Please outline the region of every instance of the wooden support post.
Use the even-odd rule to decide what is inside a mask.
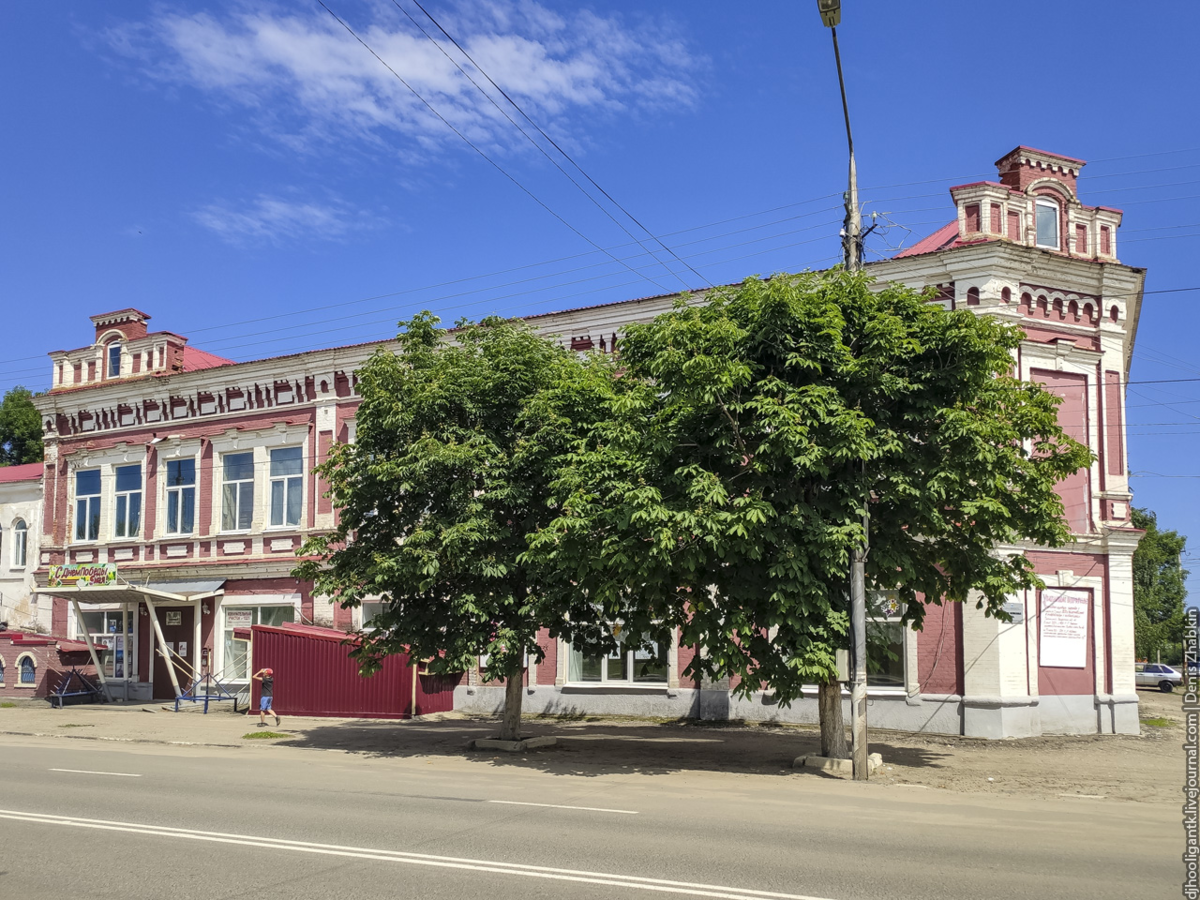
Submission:
[[[159,652],[167,663],[167,671],[174,690],[175,697],[178,698],[181,694],[177,676],[175,670],[175,666],[163,634],[156,610],[149,596],[145,595],[144,599],[149,612],[153,629],[159,643]]]
[[[103,668],[99,660],[91,635],[84,622],[78,599],[72,598],[72,603],[75,613],[77,626],[82,630],[92,662],[96,669],[97,675],[106,698],[111,703],[112,697]]]

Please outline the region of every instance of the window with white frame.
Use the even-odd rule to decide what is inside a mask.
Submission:
[[[270,525],[275,526],[293,526],[300,524],[303,495],[303,460],[301,447],[274,448],[270,452]]]
[[[27,561],[27,542],[28,532],[26,522],[22,519],[18,519],[15,523],[13,529],[13,536],[12,559],[11,563],[13,568],[25,568]]]
[[[223,482],[222,531],[250,530],[252,524],[254,501],[254,461],[252,452],[226,454],[223,457]]]
[[[122,349],[119,341],[114,341],[108,345],[107,355],[108,357],[108,377],[118,377],[120,374]]]
[[[142,500],[142,473],[140,464],[115,467],[116,490],[115,499],[115,517],[114,536],[120,538],[128,538],[137,537],[140,531]]]
[[[98,610],[82,612],[82,620],[76,623],[77,636],[82,637],[86,632],[91,638],[94,646],[101,658],[101,664],[107,677],[122,678],[126,677],[125,667],[128,649],[131,653],[134,639],[133,632],[137,616],[137,610],[127,617],[127,633],[122,635],[122,625],[126,617],[121,609],[114,610]]]
[[[194,531],[195,509],[195,483],[196,479],[195,462],[193,458],[169,460],[166,467],[166,498],[167,502],[166,529],[167,534],[190,534]]]
[[[26,653],[17,660],[18,678],[18,684],[24,686],[34,686],[36,683],[36,663],[33,657]]]
[[[633,641],[622,640],[618,634],[619,643],[616,649],[607,654],[581,646],[569,645],[568,672],[568,682],[581,684],[666,684],[668,677],[667,653],[669,648],[667,640],[648,640],[635,647]]]
[[[869,688],[904,690],[906,686],[905,671],[905,631],[908,626],[902,622],[903,609],[894,592],[872,592],[868,598],[867,649],[867,683]]]
[[[264,606],[227,606],[223,608],[224,627],[223,632],[223,669],[221,676],[223,680],[246,681],[250,674],[250,641],[236,639],[235,629],[249,628],[255,625],[279,626],[295,621],[295,610],[293,606],[276,605]]]
[[[363,601],[360,606],[361,612],[361,627],[365,630],[374,630],[373,620],[383,612],[384,608],[384,603],[378,599],[374,601]]]
[[[75,541],[94,541],[98,539],[99,526],[101,513],[101,474],[99,469],[91,469],[76,472],[75,487],[76,516],[75,521]]]
[[[1057,249],[1060,245],[1059,240],[1059,206],[1051,200],[1037,200],[1036,205],[1036,246]]]

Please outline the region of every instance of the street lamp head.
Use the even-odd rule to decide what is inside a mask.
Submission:
[[[841,14],[841,0],[817,0],[820,14],[824,26],[832,28],[840,24]]]

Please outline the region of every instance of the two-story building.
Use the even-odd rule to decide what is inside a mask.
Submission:
[[[39,604],[34,575],[38,565],[42,515],[42,486],[43,464],[35,463],[0,467],[0,621],[6,628],[48,634],[53,630],[52,606],[49,602]]]
[[[210,671],[243,686],[253,664],[241,634],[248,625],[298,621],[350,629],[368,624],[373,609],[341,610],[289,576],[304,537],[333,525],[335,512],[312,470],[336,441],[354,440],[355,370],[385,341],[236,364],[192,348],[182,335],[148,332],[146,314],[129,309],[93,317],[94,342],[77,350],[52,352],[54,387],[37,401],[46,432],[45,497],[39,548],[39,590],[71,606],[65,637],[90,638],[110,648],[104,668],[118,694],[170,698],[193,672]],[[999,547],[996,552],[1027,555],[1048,587],[1010,598],[1011,624],[984,617],[971,604],[930,607],[921,633],[902,627],[897,608],[877,625],[890,637],[892,653],[870,675],[871,721],[875,726],[996,737],[1055,732],[1137,732],[1138,720],[1133,675],[1132,554],[1140,534],[1130,523],[1123,402],[1145,273],[1116,259],[1120,211],[1083,205],[1075,190],[1082,161],[1020,147],[998,161],[998,181],[952,187],[953,221],[907,251],[867,267],[878,281],[937,287],[943,304],[1019,323],[1028,335],[1014,361],[1022,377],[1043,382],[1064,398],[1059,417],[1071,434],[1092,447],[1097,463],[1060,485],[1074,537],[1065,548]],[[667,646],[595,660],[562,643],[544,639],[545,660],[526,672],[526,710],[817,721],[815,697],[781,710],[768,692],[736,698],[727,682],[703,683],[683,673],[698,648],[680,646],[676,636]],[[613,351],[625,325],[665,312],[676,298],[661,296],[531,317],[529,323],[578,350]],[[455,691],[457,707],[490,712],[501,705],[503,688],[472,671]],[[92,579],[94,587],[71,587],[73,578]]]

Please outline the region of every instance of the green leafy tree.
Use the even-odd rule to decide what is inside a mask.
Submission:
[[[24,387],[16,386],[7,391],[0,403],[0,466],[17,465],[43,461],[43,434],[40,415],[32,402],[32,393]]]
[[[1171,530],[1159,530],[1156,513],[1147,509],[1133,508],[1132,525],[1146,531],[1133,556],[1135,631],[1135,650],[1138,658],[1153,661],[1161,650],[1173,661],[1178,654],[1184,628],[1184,602],[1187,596],[1186,581],[1189,572],[1182,567],[1181,558],[1185,552],[1186,538]]]
[[[316,556],[297,567],[295,577],[314,580],[315,590],[349,607],[377,597],[384,606],[356,653],[364,674],[373,672],[385,655],[410,651],[434,672],[463,672],[487,654],[484,680],[507,679],[501,738],[519,739],[525,655],[542,659],[536,637],[545,624],[557,635],[565,618],[519,558],[527,548],[527,536],[548,524],[555,513],[548,504],[557,464],[601,406],[612,371],[598,358],[588,364],[519,323],[490,318],[477,325],[463,324],[450,338],[436,327],[437,319],[427,312],[402,325],[399,354],[380,350],[360,371],[355,443],[337,447],[320,469],[341,520],[332,533],[311,538],[300,552]]]
[[[1024,556],[996,553],[996,545],[1027,540],[1054,547],[1069,537],[1055,483],[1090,462],[1089,451],[1058,428],[1055,395],[1010,374],[1022,332],[994,318],[946,311],[918,292],[897,286],[872,291],[868,278],[837,272],[748,280],[735,288],[710,293],[706,306],[681,304],[651,323],[630,326],[621,345],[622,378],[613,384],[608,413],[577,451],[556,486],[563,514],[534,539],[530,555],[543,569],[542,579],[584,618],[595,607],[622,632],[581,629],[596,653],[666,626],[681,628],[681,642],[701,647],[688,669],[711,679],[738,675],[742,694],[768,686],[785,706],[800,696],[802,684],[819,684],[823,752],[846,756],[834,652],[848,645],[848,572],[851,549],[863,539],[863,510],[870,510],[869,588],[896,592],[910,624],[920,628],[926,602],[974,601],[1002,619],[1006,596],[1038,581]]]

